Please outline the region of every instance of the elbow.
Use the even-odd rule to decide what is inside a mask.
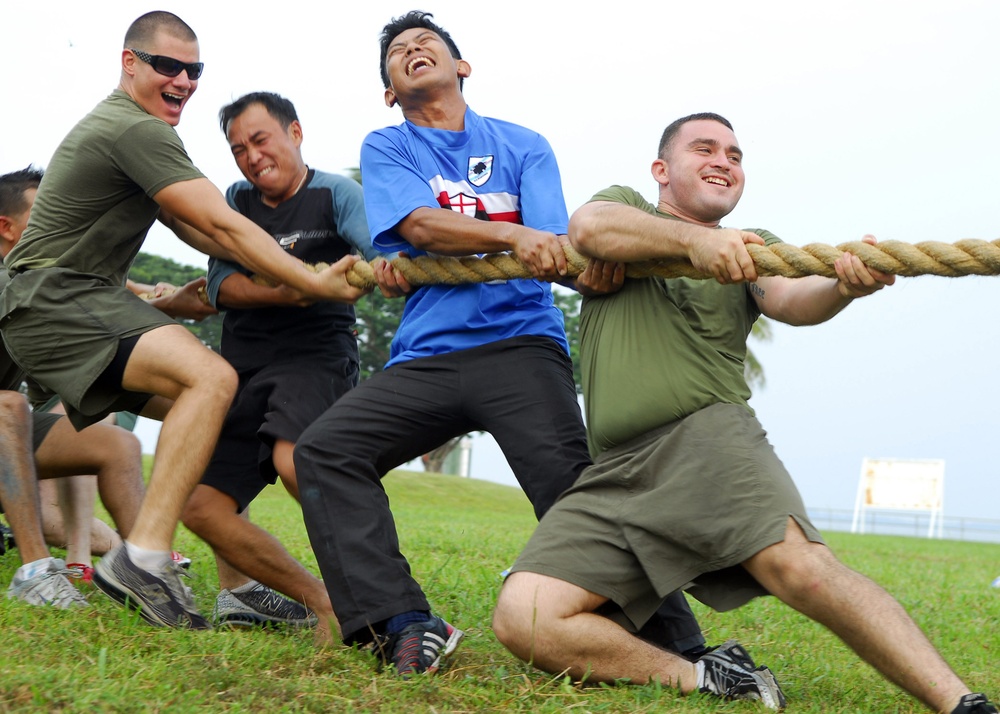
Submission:
[[[416,248],[427,251],[432,251],[435,246],[435,229],[429,212],[436,209],[417,209],[404,218],[396,227],[396,231],[409,243]]]
[[[595,256],[597,237],[599,232],[591,209],[585,205],[579,209],[571,216],[568,227],[568,237],[574,249],[586,256]]]

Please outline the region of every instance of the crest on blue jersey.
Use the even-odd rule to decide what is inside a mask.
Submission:
[[[492,154],[487,156],[473,156],[469,157],[468,170],[468,179],[474,186],[481,186],[487,182],[491,176],[494,158]]]

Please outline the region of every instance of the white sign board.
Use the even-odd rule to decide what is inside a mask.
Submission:
[[[852,532],[864,532],[864,512],[869,509],[886,510],[927,511],[930,515],[929,537],[933,537],[936,525],[939,538],[941,534],[941,517],[943,510],[944,480],[944,461],[932,459],[878,459],[864,458],[861,469]]]

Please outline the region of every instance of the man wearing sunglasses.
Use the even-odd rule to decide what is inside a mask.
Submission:
[[[0,328],[11,355],[35,380],[60,394],[73,425],[79,430],[114,411],[131,410],[163,421],[150,482],[135,525],[124,545],[107,554],[96,567],[95,582],[107,595],[138,610],[154,625],[205,628],[209,623],[198,611],[169,554],[182,507],[207,465],[238,381],[232,368],[180,325],[124,288],[126,274],[153,221],[158,218],[198,250],[233,259],[252,270],[314,298],[353,302],[364,293],[346,283],[345,273],[358,258],[347,257],[317,275],[289,256],[264,231],[230,208],[217,188],[194,166],[174,130],[202,72],[197,37],[188,25],[170,12],[151,12],[137,19],[127,31],[121,54],[121,79],[118,88],[70,131],[53,156],[22,239],[4,262],[12,278],[0,301]]]

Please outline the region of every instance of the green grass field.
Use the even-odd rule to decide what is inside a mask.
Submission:
[[[544,675],[519,663],[493,638],[489,624],[503,569],[509,566],[535,526],[530,508],[519,490],[480,481],[399,472],[386,479],[404,550],[437,612],[468,632],[451,669],[440,676],[404,682],[376,671],[371,655],[341,647],[316,648],[309,632],[171,631],[151,628],[97,592],[90,596],[92,607],[84,612],[53,611],[4,600],[0,608],[0,712],[300,712],[741,712],[764,711],[750,704],[697,696],[685,698],[655,686],[579,686],[566,679]],[[845,562],[881,583],[901,601],[972,689],[1000,697],[1000,591],[988,586],[1000,572],[1000,545],[829,533],[829,543]],[[788,697],[790,712],[918,712],[924,710],[879,677],[828,632],[769,597],[731,613],[719,614],[693,604],[711,644],[735,636],[775,671]],[[296,556],[317,573],[297,504],[278,488],[269,488],[252,507],[252,519],[277,535]],[[182,528],[176,547],[194,560],[192,584],[203,612],[210,614],[218,586],[213,559],[206,545]],[[20,563],[16,551],[0,557],[0,582],[5,588]]]

